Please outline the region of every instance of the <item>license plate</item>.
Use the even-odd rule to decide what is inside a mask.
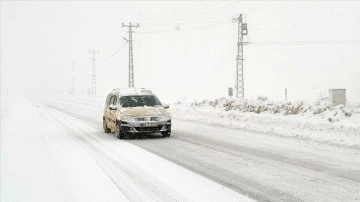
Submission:
[[[144,127],[151,127],[156,125],[153,123],[141,123],[141,125],[139,126]]]

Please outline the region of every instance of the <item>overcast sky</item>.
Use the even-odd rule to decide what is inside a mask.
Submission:
[[[234,87],[235,81],[237,25],[230,20],[243,12],[248,26],[249,33],[245,40],[251,43],[244,47],[245,98],[255,98],[262,94],[276,100],[283,100],[285,87],[289,90],[289,100],[312,99],[331,88],[347,88],[347,100],[360,101],[360,2],[352,1],[318,1],[314,2],[300,1],[289,2],[277,1],[134,1],[75,1],[71,2],[53,1],[1,1],[1,92],[18,90],[30,92],[41,92],[49,90],[69,91],[71,87],[72,71],[72,62],[75,61],[76,89],[77,93],[86,93],[91,87],[91,69],[89,49],[101,50],[96,56],[100,60],[96,63],[97,73],[97,93],[107,94],[112,88],[128,87],[128,49],[127,45],[116,54],[107,59],[125,43],[124,37],[128,38],[127,28],[121,28],[121,23],[140,23],[133,37],[135,86],[149,88],[156,92],[161,100],[171,103],[182,98],[195,99],[227,97],[227,87]]]

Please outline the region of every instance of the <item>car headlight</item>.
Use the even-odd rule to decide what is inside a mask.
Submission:
[[[136,117],[126,116],[122,116],[121,120],[124,121],[132,122],[136,121],[135,118]]]
[[[168,115],[163,115],[157,116],[158,121],[167,121],[171,119],[171,117],[167,114]]]

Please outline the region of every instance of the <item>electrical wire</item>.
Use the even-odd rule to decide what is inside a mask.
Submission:
[[[319,45],[338,44],[359,44],[360,42],[360,40],[327,40],[329,41],[323,40],[324,41],[317,40],[319,41],[270,41],[248,42],[249,45],[270,45],[312,45],[316,44]]]
[[[234,1],[229,4],[224,5],[220,7],[215,8],[207,11],[206,12],[198,13],[194,15],[186,16],[188,17],[177,18],[170,20],[158,23],[146,24],[143,27],[160,26],[171,24],[172,24],[175,22],[183,21],[181,22],[184,24],[191,24],[190,21],[197,17],[209,14],[214,13],[222,9],[232,5],[236,3],[240,3],[238,1]],[[219,4],[224,2],[218,2],[216,3],[206,7],[199,10],[195,10],[196,12],[207,9],[207,8],[212,7]],[[189,12],[192,13],[194,12]]]
[[[198,9],[190,11],[191,12],[187,12],[182,15],[178,16],[177,17],[168,19],[164,21],[160,21],[156,22],[156,21],[152,23],[146,23],[142,25],[145,26],[157,26],[167,24],[170,22],[177,21],[184,19],[183,16],[204,10],[205,10],[221,3],[223,2],[218,2],[207,6],[203,8]]]
[[[230,4],[224,5],[223,6],[209,11],[195,15],[187,17],[190,18],[192,18],[190,19],[197,17],[210,14],[216,12],[225,8],[229,6],[233,5],[240,2],[236,1],[233,1],[235,2],[231,2]]]
[[[147,19],[151,19],[158,18],[160,16],[166,15],[166,14],[175,12],[181,10],[185,8],[193,5],[203,1],[204,0],[198,0],[198,1],[191,3],[186,4],[182,6],[179,8],[172,9],[156,15],[150,17]],[[145,23],[146,25],[146,20]]]
[[[215,23],[205,26],[200,26],[183,29],[175,30],[168,30],[152,31],[148,31],[136,32],[139,34],[151,34],[162,33],[166,33],[179,32],[188,31],[199,30],[208,28],[216,26],[229,24],[232,23],[227,20],[225,22],[225,20],[223,21],[219,21],[222,23]]]
[[[97,62],[101,62],[105,61],[109,59],[118,53],[128,42],[129,41],[126,42],[116,51],[111,55],[107,57],[100,59],[96,60]]]
[[[220,10],[224,8],[232,5],[239,2],[235,1],[235,2],[231,2],[231,3],[215,9],[213,9],[209,11],[202,13],[190,16],[189,16],[186,18],[181,18],[183,19],[194,18],[199,16],[206,15],[212,13],[213,13]],[[187,28],[189,29],[175,30],[166,30],[154,31],[150,31],[136,32],[139,33],[167,33],[172,32],[183,31],[194,30],[198,28]],[[208,22],[203,22],[185,23],[181,23],[184,24],[205,24],[210,23],[215,21],[206,21]],[[170,21],[165,22],[167,23],[162,23],[162,25],[167,24],[171,24],[174,20]],[[217,21],[220,22],[227,22],[227,20],[220,20],[222,21]],[[213,26],[211,25],[209,26],[205,26],[205,28]],[[182,25],[180,24],[179,24],[177,25]],[[216,24],[214,25],[219,25],[217,24]],[[215,5],[214,3],[213,5]],[[146,29],[146,26],[145,27]]]

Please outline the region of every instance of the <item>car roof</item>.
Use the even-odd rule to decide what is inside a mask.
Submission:
[[[112,94],[117,94],[121,96],[138,95],[154,95],[151,91],[151,90],[143,88],[115,88],[117,89],[113,89]]]

